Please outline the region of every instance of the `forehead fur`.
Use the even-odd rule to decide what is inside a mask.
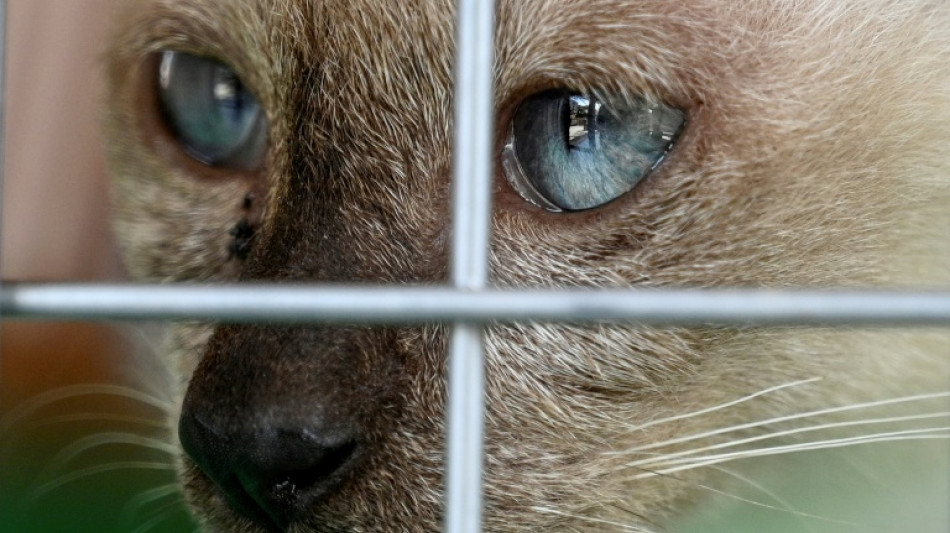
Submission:
[[[849,220],[884,220],[893,188],[902,197],[933,194],[942,184],[926,177],[947,163],[931,155],[930,145],[943,134],[947,107],[947,29],[938,23],[945,8],[940,2],[796,2],[627,2],[621,1],[501,1],[497,16],[496,59],[497,137],[506,135],[504,125],[517,103],[529,94],[555,86],[594,91],[615,99],[645,93],[689,110],[689,132],[646,192],[630,195],[596,214],[552,218],[516,208],[499,214],[498,238],[502,246],[526,230],[553,246],[546,254],[556,261],[581,243],[572,237],[574,227],[602,227],[605,236],[613,233],[605,212],[621,225],[640,262],[675,261],[657,239],[673,240],[702,255],[680,258],[691,265],[714,265],[724,252],[752,264],[780,250],[761,249],[763,233],[794,222],[800,230],[781,242],[787,260],[843,262],[820,270],[782,266],[788,272],[770,272],[768,281],[790,284],[845,281],[854,273],[826,280],[829,269],[870,267],[860,257],[864,247],[890,246],[876,227],[853,228]],[[280,0],[253,2],[140,0],[123,3],[117,51],[131,57],[170,47],[216,57],[233,66],[264,103],[272,122],[274,202],[302,183],[309,195],[329,194],[347,206],[353,198],[370,196],[394,220],[418,227],[430,211],[444,212],[450,162],[453,25],[452,2],[307,2]],[[350,238],[370,207],[351,205]],[[499,178],[499,207],[520,202]],[[840,255],[812,235],[824,235],[840,249]],[[756,242],[757,250],[736,250],[738,241]],[[840,199],[834,206],[817,200],[830,195]],[[820,272],[815,280],[799,279],[807,271]],[[691,278],[704,285],[720,278]],[[650,259],[648,248],[666,256]],[[786,274],[797,276],[784,282],[776,277]],[[694,234],[707,243],[688,242]],[[705,227],[714,214],[717,227]]]

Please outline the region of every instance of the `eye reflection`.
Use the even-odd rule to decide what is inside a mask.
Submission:
[[[568,145],[569,149],[590,151],[600,147],[597,125],[598,116],[603,105],[592,96],[572,95],[568,98],[569,108]]]

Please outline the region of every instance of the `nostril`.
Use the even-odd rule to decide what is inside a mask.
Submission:
[[[355,459],[358,446],[355,441],[347,441],[338,445],[328,444],[316,445],[311,440],[307,455],[296,454],[298,462],[291,464],[281,460],[279,465],[270,466],[266,457],[262,462],[251,461],[236,467],[236,474],[244,489],[269,517],[283,529],[290,523],[298,510],[329,494],[343,481],[350,465]],[[285,433],[280,440],[290,447],[298,446]]]
[[[360,446],[354,431],[337,428],[320,430],[318,423],[302,429],[272,428],[224,431],[218,430],[188,410],[183,410],[179,425],[179,433],[183,448],[196,464],[221,490],[235,509],[270,530],[285,531],[300,511],[315,501],[327,496],[345,479],[360,455]]]
[[[339,445],[311,445],[310,455],[294,465],[292,469],[278,475],[274,483],[275,488],[283,492],[289,490],[298,491],[302,488],[312,488],[317,487],[336,477],[354,456],[358,444],[354,441],[346,441]],[[275,468],[273,472],[279,472],[280,468]]]
[[[234,488],[247,494],[261,511],[281,529],[286,529],[299,510],[332,492],[345,478],[350,466],[357,456],[358,443],[354,440],[338,440],[334,438],[315,438],[306,432],[280,430],[265,436],[259,434],[251,452],[237,455],[233,472],[240,486]],[[251,509],[250,515],[260,514]]]

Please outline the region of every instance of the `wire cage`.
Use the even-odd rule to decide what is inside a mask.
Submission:
[[[487,0],[458,0],[455,113],[456,123],[453,177],[451,286],[413,288],[238,285],[223,286],[116,284],[63,284],[5,283],[0,290],[0,315],[6,320],[70,318],[81,320],[146,320],[211,319],[232,321],[412,323],[453,322],[450,349],[445,532],[470,533],[481,531],[481,493],[483,401],[483,325],[493,321],[541,320],[548,321],[622,321],[663,325],[749,324],[758,325],[801,325],[950,326],[950,292],[867,291],[643,290],[582,290],[504,291],[491,288],[488,282],[489,223],[491,211],[490,185],[492,176],[492,55],[494,2]],[[6,1],[0,0],[0,32],[4,25]],[[4,70],[0,67],[0,88],[2,92]]]

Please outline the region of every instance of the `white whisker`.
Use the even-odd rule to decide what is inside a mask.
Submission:
[[[138,416],[109,413],[76,413],[78,414],[61,415],[33,421],[27,426],[26,430],[34,430],[42,427],[77,422],[111,422],[146,426],[158,429],[164,429],[167,424],[163,421]]]
[[[712,469],[739,480],[777,502],[779,506],[770,505],[754,500],[745,498],[703,485],[698,485],[702,488],[732,499],[756,506],[793,515],[802,518],[816,519],[825,522],[853,526],[859,526],[860,524],[796,510],[790,503],[762,485],[734,471],[721,467],[711,466]],[[810,530],[814,530],[813,526],[802,520],[802,525]]]
[[[912,421],[939,418],[944,418],[950,416],[950,410],[941,412],[891,417],[853,420],[840,422],[821,424],[778,431],[761,435],[714,444],[689,450],[662,454],[663,459],[683,457],[708,451],[733,447],[755,442],[823,430],[863,425],[869,425]],[[655,457],[631,462],[626,466],[638,466],[642,464],[651,464],[655,462]]]
[[[173,471],[174,467],[169,463],[161,462],[139,461],[127,461],[121,462],[109,463],[86,468],[67,474],[62,475],[31,490],[31,497],[35,500],[57,489],[62,486],[77,480],[102,473],[119,470],[154,470]]]
[[[52,458],[49,463],[37,477],[42,478],[47,477],[53,472],[61,468],[66,464],[85,452],[101,446],[116,444],[129,444],[152,450],[160,451],[173,456],[177,453],[177,447],[160,440],[130,433],[120,432],[104,432],[87,436],[79,439],[64,448]]]
[[[643,430],[650,427],[690,418],[707,414],[732,407],[754,399],[758,397],[785,389],[819,381],[823,378],[817,377],[796,381],[779,385],[765,389],[741,398],[700,410],[674,416],[651,421],[635,427],[630,430],[631,433]]]
[[[930,400],[950,397],[950,392],[939,392],[861,403],[823,409],[751,422],[685,436],[648,444],[624,451],[614,451],[608,453],[615,454],[634,454],[648,450],[692,441],[743,430],[816,416],[839,413],[863,409],[886,406],[925,400]],[[696,411],[700,413],[705,411]]]
[[[656,533],[655,531],[643,528],[643,527],[626,524],[606,519],[587,516],[569,513],[548,507],[534,506],[532,510],[542,513],[557,515],[572,519],[577,519],[596,524],[612,526],[621,530],[633,533]]]
[[[123,529],[129,529],[134,521],[134,518],[143,508],[151,503],[171,497],[173,502],[181,502],[180,491],[176,483],[168,483],[142,492],[131,498],[123,507],[119,516],[119,522]]]
[[[810,442],[740,451],[724,454],[710,455],[667,461],[664,455],[659,455],[652,464],[656,466],[671,465],[680,465],[648,472],[637,475],[632,479],[639,479],[653,477],[716,464],[742,459],[824,449],[828,449],[865,444],[913,440],[950,439],[950,426],[933,428],[919,429],[889,432],[837,439]]]
[[[175,515],[176,510],[169,507],[164,509],[157,515],[150,518],[128,533],[144,533],[153,529],[159,524]]]
[[[107,384],[84,384],[59,388],[34,396],[16,407],[0,420],[0,432],[7,435],[12,427],[41,408],[68,399],[85,396],[101,395],[110,396],[117,396],[133,400],[156,408],[165,413],[173,411],[173,405],[169,402],[132,388],[119,385]]]

